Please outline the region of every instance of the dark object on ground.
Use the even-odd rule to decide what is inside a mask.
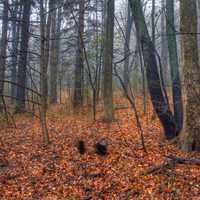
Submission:
[[[95,147],[95,152],[99,155],[103,156],[107,154],[107,142],[104,140],[101,141],[96,144],[95,143],[94,149]]]
[[[8,167],[9,163],[8,162],[5,158],[1,158],[0,156],[0,168],[4,168]]]
[[[80,140],[79,142],[78,140],[78,147],[77,147],[80,154],[84,154],[86,150],[85,148],[85,144],[84,141]]]

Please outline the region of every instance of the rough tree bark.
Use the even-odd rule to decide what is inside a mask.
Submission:
[[[146,65],[146,70],[148,85],[149,90],[153,106],[163,126],[165,133],[165,135],[167,139],[171,139],[175,137],[176,135],[176,130],[175,121],[169,106],[167,102],[166,97],[163,93],[163,91],[161,85],[162,85],[159,76],[158,68],[155,55],[154,46],[149,34],[146,24],[142,8],[141,1],[139,0],[129,0],[133,15],[136,28],[137,35],[139,39],[139,41],[141,45],[144,61],[145,67]]]
[[[43,141],[46,146],[50,141],[49,142],[49,137],[46,120],[47,103],[48,89],[48,81],[47,74],[49,55],[49,48],[50,30],[52,18],[52,10],[53,0],[50,0],[49,3],[49,10],[47,19],[47,23],[46,20],[46,18],[44,14],[45,13],[44,10],[43,0],[40,0],[40,27],[41,41],[41,45],[40,49],[41,53],[40,67],[41,75],[40,85],[41,93],[41,104],[40,117],[42,130],[43,136]]]
[[[60,33],[61,19],[61,8],[59,8],[57,12],[55,9],[52,13],[54,17],[52,18],[51,33],[51,37],[50,62],[50,81],[49,85],[50,91],[50,104],[53,104],[57,102],[57,88],[58,68],[59,60],[60,42],[59,37]],[[57,5],[54,1],[54,10],[59,4],[58,2]]]
[[[197,29],[199,34],[200,31],[200,0],[197,0],[197,15],[198,21],[197,19],[198,26],[197,28],[199,29]],[[198,61],[200,65],[200,35],[198,34],[197,36],[198,40]]]
[[[129,62],[130,46],[130,42],[131,30],[133,22],[133,20],[130,8],[129,1],[128,3],[128,7],[127,18],[125,34],[124,51],[124,59],[125,57],[124,64],[124,75],[123,73],[124,84],[126,88],[127,89],[128,89],[129,79]]]
[[[180,1],[181,19],[181,33],[183,33],[182,38],[183,69],[184,79],[184,85],[185,87],[187,100],[186,101],[186,108],[185,113],[184,126],[183,130],[180,135],[180,144],[182,149],[186,151],[194,151],[192,150],[200,151],[200,105],[199,107],[200,99],[200,69],[198,63],[197,33],[197,19],[196,4],[196,0],[182,0]]]
[[[14,20],[12,22],[12,49],[11,53],[12,55],[11,64],[12,62],[11,71],[11,80],[14,84],[17,80],[17,71],[18,53],[18,47],[19,41],[20,27],[19,22],[16,21],[21,19],[22,6],[20,5],[18,0],[16,0],[14,8],[12,12],[12,16]],[[14,99],[16,96],[16,85],[12,84],[11,87],[11,96],[13,97],[12,99],[12,103],[14,103]]]
[[[2,34],[0,44],[1,42],[0,53],[0,112],[2,112],[3,108],[3,99],[4,85],[4,81],[3,83],[5,76],[6,60],[7,42],[8,23],[8,15],[9,5],[8,0],[5,0],[3,3],[3,15],[2,30]]]
[[[170,71],[168,65],[168,49],[167,44],[166,27],[166,14],[165,10],[166,6],[166,0],[162,0],[161,3],[162,14],[161,15],[161,53],[160,51],[161,56],[162,68],[164,83],[166,89],[170,84]]]
[[[177,51],[177,46],[175,30],[174,15],[174,0],[167,0],[166,3],[166,21],[167,21],[166,25],[166,29],[168,45],[169,57],[171,74],[172,84],[173,105],[174,109],[174,116],[176,123],[176,130],[177,134],[179,134],[182,128],[183,124],[183,112],[182,93],[181,82],[180,78],[179,67]]]
[[[74,108],[81,106],[83,104],[84,96],[84,57],[83,46],[82,41],[83,43],[84,25],[84,20],[85,4],[85,0],[80,0],[79,3],[79,15],[78,28],[77,47],[76,57],[75,74],[75,83],[74,94],[74,98],[73,102]]]
[[[25,96],[26,80],[27,62],[27,56],[29,37],[29,33],[30,17],[31,5],[31,1],[23,0],[22,0],[23,10],[21,30],[21,40],[20,45],[18,66],[17,79],[17,84],[23,87],[17,87],[17,95],[16,93],[17,98],[16,105],[15,109],[17,113],[25,112]]]
[[[104,34],[103,41],[104,45],[103,54],[103,76],[104,74],[103,81],[103,91],[104,109],[104,117],[106,121],[112,121],[113,119],[113,90],[112,85],[113,59],[113,46],[114,26],[114,0],[106,0],[105,5],[105,21]]]
[[[154,48],[156,46],[155,41],[155,28],[156,30],[155,23],[155,0],[152,0],[152,4],[151,19],[151,24],[152,28],[151,26],[152,30],[152,43],[154,44]]]

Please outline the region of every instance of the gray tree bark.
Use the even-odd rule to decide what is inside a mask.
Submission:
[[[129,59],[130,55],[129,57],[130,51],[130,42],[131,30],[133,22],[133,18],[131,12],[129,2],[128,3],[128,7],[127,18],[125,34],[124,51],[124,59],[125,57],[124,66],[124,72],[123,77],[124,81],[124,85],[126,89],[127,90],[128,90],[129,78]]]
[[[106,12],[105,19],[105,27],[103,40],[104,44],[103,55],[103,73],[104,77],[103,84],[103,90],[104,110],[104,117],[106,121],[112,121],[113,119],[113,90],[112,86],[113,60],[113,47],[114,27],[114,9],[115,5],[114,4],[114,0],[106,0],[105,8]]]
[[[29,33],[30,17],[31,5],[31,1],[23,0],[22,0],[23,10],[22,20],[21,33],[21,38],[19,56],[18,66],[17,79],[17,85],[18,83],[17,92],[17,98],[16,105],[15,109],[17,113],[25,112],[25,95],[26,81],[27,63],[27,56],[29,37]]]
[[[85,0],[80,0],[79,3],[79,15],[78,28],[77,47],[76,57],[75,74],[75,83],[74,94],[74,98],[73,102],[74,108],[78,107],[82,105],[83,105],[84,95],[84,60],[83,43],[84,25],[84,20],[85,4]]]
[[[46,146],[49,142],[49,137],[46,120],[47,105],[48,87],[48,80],[47,75],[49,56],[49,48],[50,32],[51,24],[53,15],[52,14],[53,0],[50,0],[49,3],[48,10],[49,10],[47,19],[47,23],[46,20],[46,18],[44,14],[43,0],[40,0],[40,26],[41,44],[40,48],[41,53],[40,66],[41,78],[40,82],[41,86],[40,85],[41,93],[41,104],[40,117],[42,130],[43,136],[43,141]]]
[[[21,4],[19,7],[19,2],[20,1],[16,0],[15,3],[16,4],[13,11],[12,12],[12,16],[14,20],[12,22],[12,50],[11,55],[12,53],[12,57],[11,64],[12,62],[11,71],[11,80],[14,84],[17,80],[17,74],[18,56],[18,52],[19,40],[20,28],[20,24],[16,21],[21,19],[22,8]],[[16,97],[16,89],[17,89],[16,85],[12,84],[11,87],[11,96],[14,97],[13,99],[12,97],[12,103],[14,103],[14,98]]]
[[[162,10],[161,19],[161,56],[162,68],[163,74],[164,84],[166,88],[170,85],[170,71],[168,65],[168,49],[167,44],[166,27],[166,8],[166,0],[162,0],[161,5]]]
[[[176,35],[175,31],[174,14],[174,0],[167,0],[166,5],[166,19],[167,23],[166,24],[166,29],[168,45],[169,56],[172,84],[173,105],[174,109],[174,115],[176,123],[176,130],[177,134],[179,134],[182,128],[183,124],[183,112],[182,93],[181,82],[180,78],[179,67],[177,49]]]
[[[5,0],[3,3],[3,14],[2,31],[2,35],[0,43],[1,43],[0,52],[0,112],[2,112],[3,108],[3,98],[4,86],[4,82],[3,82],[5,78],[6,63],[6,59],[7,43],[8,35],[7,37],[8,27],[8,15],[9,5],[8,0]]]
[[[152,41],[154,45],[154,48],[156,46],[155,41],[155,28],[156,30],[155,23],[155,0],[152,0],[152,5],[151,20],[151,24],[152,28],[151,26],[152,30]]]
[[[50,80],[49,84],[50,100],[50,104],[53,104],[57,102],[57,88],[58,70],[59,60],[60,42],[59,37],[60,33],[61,19],[61,8],[59,8],[58,11],[54,10],[52,13],[54,17],[52,18],[51,31],[51,38],[50,57]],[[59,6],[59,3],[56,4],[54,1],[54,9],[57,7],[55,6]]]
[[[167,139],[171,139],[175,137],[176,135],[176,128],[174,118],[172,114],[168,103],[167,98],[163,92],[162,84],[159,75],[154,48],[154,45],[150,37],[146,24],[144,16],[142,7],[141,2],[140,0],[129,0],[136,28],[137,36],[139,40],[142,50],[144,61],[144,63],[146,67],[146,72],[148,84],[148,86],[153,106],[163,126],[165,133],[165,135]]]
[[[200,110],[199,102],[200,92],[200,69],[198,63],[198,58],[197,35],[197,19],[196,0],[182,0],[180,1],[181,19],[181,33],[185,33],[182,36],[182,44],[183,64],[184,84],[187,98],[186,102],[185,113],[184,126],[183,130],[180,135],[180,145],[183,150],[188,151],[200,151],[200,114],[199,116]]]

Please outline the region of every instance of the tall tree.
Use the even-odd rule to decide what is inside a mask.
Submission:
[[[41,54],[40,61],[40,66],[41,78],[40,82],[41,98],[41,104],[40,117],[42,130],[43,136],[43,141],[46,146],[49,142],[49,137],[46,120],[47,105],[48,87],[48,81],[47,74],[49,57],[50,35],[50,31],[53,15],[52,13],[54,0],[49,0],[48,11],[48,15],[46,20],[46,17],[44,8],[44,4],[43,0],[40,0],[40,35],[41,39],[40,50]]]
[[[197,13],[198,21],[197,19],[198,25],[198,30],[197,28],[198,32],[199,33],[200,31],[200,0],[197,0]],[[198,40],[198,50],[199,62],[200,64],[200,38],[199,34],[197,36]]]
[[[83,42],[84,26],[84,22],[85,4],[85,0],[80,0],[79,3],[79,13],[78,28],[77,47],[76,56],[75,75],[75,79],[74,98],[74,103],[73,101],[74,107],[75,107],[79,106],[83,104],[84,92],[84,61]]]
[[[124,85],[127,91],[128,88],[129,76],[129,62],[130,46],[130,40],[131,30],[133,22],[133,20],[130,8],[129,1],[128,3],[128,7],[127,18],[125,34],[124,51],[124,59],[125,57],[124,64]]]
[[[167,0],[166,3],[166,17],[167,21],[166,26],[167,37],[168,45],[169,56],[171,73],[172,85],[173,102],[174,110],[174,115],[176,123],[177,133],[177,134],[181,131],[183,124],[183,107],[182,100],[181,83],[179,69],[178,57],[177,52],[177,46],[175,30],[174,13],[174,0]]]
[[[166,11],[165,13],[166,5],[166,0],[162,0],[161,3],[161,13],[162,11],[161,18],[161,49],[160,55],[162,64],[162,68],[164,83],[165,87],[167,88],[168,84],[169,86],[170,78],[170,74],[168,64],[168,49],[167,45],[166,28]]]
[[[20,25],[18,21],[21,17],[22,7],[23,6],[19,5],[19,1],[17,0],[13,2],[15,3],[14,7],[12,11],[12,19],[13,17],[12,24],[12,57],[11,64],[12,62],[11,71],[11,79],[12,83],[15,83],[17,78],[17,70],[18,52],[19,37],[20,31]],[[11,86],[11,95],[12,97],[16,97],[16,86],[17,85],[13,84]]]
[[[20,45],[18,66],[17,79],[17,86],[18,84],[17,91],[17,95],[16,93],[17,99],[16,104],[16,108],[15,108],[17,113],[24,112],[25,110],[25,96],[26,82],[27,62],[27,55],[29,39],[29,33],[31,6],[32,1],[22,0],[21,1],[21,2],[23,6],[23,10],[21,26],[21,40]]]
[[[103,81],[103,93],[105,120],[108,121],[112,121],[113,117],[113,90],[112,85],[113,59],[113,47],[114,27],[114,12],[115,4],[114,6],[115,1],[113,0],[105,0],[105,20],[104,35],[103,40],[104,44],[103,55],[103,76],[104,74]]]
[[[141,46],[143,55],[144,63],[146,67],[146,72],[149,90],[153,106],[163,126],[165,133],[167,139],[171,139],[175,137],[176,135],[176,130],[175,121],[169,106],[167,99],[168,98],[164,95],[161,81],[159,75],[154,48],[154,45],[150,37],[146,24],[142,7],[141,1],[139,0],[129,0],[132,11],[133,16],[137,34],[137,36]]]
[[[184,128],[180,136],[180,140],[181,148],[186,151],[191,151],[193,150],[200,151],[200,114],[199,116],[200,110],[199,102],[200,92],[200,69],[198,63],[197,33],[197,19],[196,0],[182,0],[180,1],[181,21],[181,32],[183,33],[182,38],[182,47],[183,61],[184,59],[183,66],[184,82],[186,93],[187,100],[186,101],[185,117],[184,124]]]
[[[155,22],[155,0],[152,0],[152,6],[151,17],[151,21],[152,35],[152,41],[155,47],[155,29],[156,31]]]
[[[59,5],[61,4],[53,2],[53,9],[52,13],[54,17],[52,18],[51,29],[51,37],[50,56],[50,81],[49,85],[50,99],[50,103],[56,103],[57,101],[57,87],[58,69],[59,60],[60,42],[59,37],[60,33],[61,19],[61,8]],[[56,6],[59,6],[58,11],[56,10]]]
[[[4,0],[6,1],[3,1],[3,15],[2,30],[2,34],[0,44],[1,42],[0,53],[0,112],[2,111],[3,107],[3,101],[4,83],[5,74],[6,64],[6,59],[7,43],[8,21],[8,16],[9,4],[8,0]]]

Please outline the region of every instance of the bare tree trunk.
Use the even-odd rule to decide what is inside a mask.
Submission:
[[[25,112],[25,95],[26,81],[27,63],[27,56],[29,37],[29,33],[30,17],[31,5],[31,1],[22,0],[23,6],[22,26],[21,29],[21,36],[20,49],[19,54],[20,52],[18,65],[17,80],[17,84],[19,85],[17,88],[17,97],[16,106],[15,108],[17,113],[24,112]]]
[[[12,16],[14,20],[12,22],[12,57],[11,64],[12,62],[11,71],[11,80],[14,84],[17,80],[17,71],[18,53],[18,47],[19,41],[20,27],[19,23],[16,21],[21,19],[22,6],[20,5],[19,7],[18,3],[19,4],[18,0],[16,0],[15,3],[16,4],[13,11]],[[12,84],[11,87],[11,96],[13,97],[12,99],[12,103],[14,103],[14,99],[16,96],[16,85]]]
[[[58,43],[59,42],[56,37],[56,29],[57,15],[56,4],[54,1],[53,5],[53,9],[52,13],[54,17],[52,18],[51,27],[51,31],[50,35],[51,39],[50,44],[50,53],[49,62],[50,72],[49,89],[49,103],[52,104],[56,103],[57,99],[57,90],[56,92],[57,86],[57,77],[56,71],[57,73],[56,56],[56,43]]]
[[[200,0],[197,0],[197,16],[198,20],[197,21],[198,25],[198,29],[197,29],[199,34],[200,30]],[[198,34],[197,33],[198,43],[198,61],[200,65],[200,35]]]
[[[161,5],[162,10],[161,21],[161,56],[162,68],[163,74],[164,84],[166,88],[169,86],[170,80],[170,75],[168,65],[168,55],[167,42],[166,38],[167,40],[166,31],[166,14],[165,12],[166,0],[162,0]]]
[[[182,38],[183,60],[184,60],[183,65],[184,83],[186,91],[186,96],[187,96],[184,125],[183,131],[180,135],[180,144],[182,149],[186,151],[200,151],[200,114],[199,116],[200,110],[199,102],[200,98],[200,69],[198,63],[197,33],[197,19],[196,4],[196,0],[183,0],[180,1],[181,19],[181,32],[186,34],[182,34]]]
[[[155,24],[155,0],[152,0],[152,5],[151,20],[151,24],[152,28],[151,26],[152,30],[152,42],[154,46],[155,49],[155,27],[156,29]]]
[[[60,33],[61,19],[61,8],[59,8],[58,11],[55,10],[52,13],[54,17],[52,18],[51,33],[51,38],[50,63],[50,102],[52,104],[57,102],[57,90],[58,72],[59,59],[60,43],[59,37]],[[57,5],[59,6],[59,4],[54,3],[54,8],[52,9],[55,9]]]
[[[73,103],[74,107],[78,107],[82,105],[83,105],[84,95],[84,62],[83,43],[84,25],[84,20],[85,4],[85,0],[80,0],[79,7],[79,14],[78,31],[77,48],[76,57],[75,76],[75,83],[74,94],[74,98]]]
[[[144,61],[146,68],[146,70],[148,85],[149,90],[153,106],[163,126],[165,133],[166,138],[169,139],[176,137],[176,128],[174,118],[172,114],[167,100],[165,94],[163,94],[162,84],[160,80],[156,58],[154,49],[154,45],[150,37],[146,24],[142,8],[141,1],[139,0],[129,0],[132,11],[133,16],[137,34],[142,50]]]
[[[183,124],[183,109],[182,96],[181,79],[180,81],[179,67],[177,51],[177,45],[175,32],[174,15],[174,0],[167,0],[166,4],[166,8],[167,28],[167,32],[168,46],[170,61],[171,76],[172,82],[173,105],[174,107],[174,115],[176,123],[176,130],[177,134],[179,134],[182,128]]]
[[[129,1],[128,3],[128,9],[127,16],[126,29],[125,34],[124,51],[124,59],[125,57],[124,66],[124,75],[123,73],[124,84],[126,88],[127,89],[128,89],[129,79],[129,62],[130,46],[130,40],[131,30],[133,22],[133,20],[130,8]]]
[[[114,0],[106,0],[106,17],[104,35],[103,39],[104,43],[103,62],[103,72],[104,76],[103,85],[104,86],[103,90],[104,110],[104,116],[106,121],[112,121],[113,119],[113,90],[112,85],[113,59],[113,47],[114,27]]]
[[[142,85],[143,101],[143,106],[144,114],[148,113],[147,112],[147,90],[146,77],[145,68],[142,55],[142,51],[139,41],[137,45],[138,47],[138,51],[140,64],[142,77]]]
[[[44,13],[43,0],[40,0],[40,21],[41,43],[41,58],[40,62],[41,78],[41,104],[40,117],[42,130],[43,136],[43,141],[46,146],[49,142],[49,138],[46,120],[47,105],[48,85],[47,73],[49,56],[49,48],[50,30],[52,18],[52,8],[53,0],[50,0],[49,3],[49,11],[47,19],[47,23],[46,24],[46,19]]]
[[[8,22],[8,15],[9,5],[8,0],[5,0],[3,3],[3,14],[2,31],[1,43],[0,52],[0,112],[2,112],[3,108],[3,98],[4,86],[4,82],[3,82],[5,78],[6,60],[6,56],[7,44],[7,40]]]

